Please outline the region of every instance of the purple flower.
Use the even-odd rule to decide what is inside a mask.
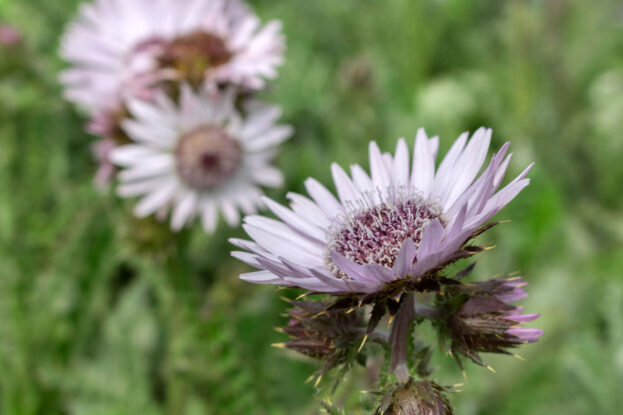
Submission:
[[[351,177],[337,164],[332,164],[332,172],[339,199],[313,178],[304,183],[311,198],[290,192],[290,209],[265,197],[265,202],[280,220],[259,216],[247,216],[243,226],[254,241],[231,239],[232,243],[249,252],[232,252],[234,256],[262,271],[241,275],[242,279],[255,283],[300,287],[315,292],[339,294],[373,294],[417,281],[447,263],[469,254],[467,250],[459,253],[465,242],[530,183],[526,176],[530,166],[505,187],[498,191],[510,159],[506,154],[510,143],[505,144],[479,176],[479,172],[486,157],[491,137],[491,130],[480,128],[468,141],[468,133],[462,134],[436,169],[438,137],[428,138],[423,129],[418,131],[411,165],[405,139],[399,139],[395,154],[382,153],[374,142],[370,143],[370,176],[358,165],[351,166]]]
[[[528,284],[520,277],[502,279],[494,279],[484,282],[448,287],[448,291],[442,300],[441,308],[445,309],[443,322],[441,327],[443,332],[450,340],[450,347],[453,354],[458,358],[458,354],[464,355],[478,364],[487,366],[478,353],[483,352],[510,354],[508,350],[523,344],[537,341],[543,334],[541,330],[521,327],[521,324],[535,320],[540,314],[522,314],[523,308],[515,306],[509,303],[526,298],[528,294],[521,288]]]

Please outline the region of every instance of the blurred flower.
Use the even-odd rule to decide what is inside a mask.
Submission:
[[[110,155],[117,146],[116,142],[108,136],[95,142],[92,146],[93,155],[98,163],[99,167],[95,177],[95,182],[98,188],[102,188],[108,184],[112,179],[116,171],[114,164],[110,160]]]
[[[191,82],[195,87],[206,81],[231,84],[254,89],[263,88],[264,80],[276,78],[276,68],[283,62],[284,42],[279,21],[273,21],[262,27],[258,18],[239,0],[97,0],[82,6],[78,18],[70,26],[62,41],[61,55],[72,65],[61,76],[68,99],[94,112],[106,101],[118,96],[132,97],[149,95],[153,86],[167,80]]]
[[[123,119],[128,116],[127,112],[122,104],[116,100],[112,100],[91,115],[91,119],[87,127],[88,132],[100,137],[92,146],[92,151],[95,159],[99,165],[95,180],[96,185],[101,188],[110,183],[116,173],[116,169],[110,158],[113,149],[122,144],[126,144],[131,141],[122,129],[120,124]]]
[[[128,101],[128,109],[133,118],[122,121],[123,130],[137,143],[120,146],[111,152],[111,161],[123,169],[118,176],[121,182],[117,192],[123,197],[145,195],[135,208],[135,214],[140,217],[169,210],[172,205],[171,228],[177,231],[199,215],[206,231],[214,231],[217,221],[217,212],[220,207],[227,222],[233,227],[239,223],[238,207],[250,214],[261,201],[262,192],[258,185],[273,187],[279,186],[283,180],[281,172],[269,164],[275,153],[275,147],[291,135],[291,127],[275,125],[281,109],[255,101],[246,102],[246,117],[242,119],[234,107],[235,90],[229,89],[223,92],[205,90],[196,94],[189,85],[182,85],[179,106],[163,93],[157,95],[153,104],[137,99]]]
[[[411,379],[407,382],[397,386],[383,398],[379,407],[374,414],[379,415],[450,415],[454,413],[447,398],[444,395],[447,389],[434,382],[425,380],[417,381]]]
[[[540,330],[520,327],[522,323],[529,322],[538,318],[540,314],[521,314],[523,308],[508,304],[528,297],[522,287],[528,284],[520,277],[500,279],[493,279],[485,282],[449,287],[448,292],[444,299],[445,316],[442,330],[446,331],[451,343],[451,351],[457,357],[457,353],[466,356],[479,365],[487,366],[480,356],[478,352],[500,353],[509,354],[508,349],[527,343],[535,342],[544,333]]]
[[[478,173],[486,157],[492,132],[481,127],[469,141],[467,132],[460,136],[435,172],[435,161],[438,145],[437,137],[429,139],[423,130],[419,130],[415,142],[413,168],[410,170],[408,148],[404,139],[399,140],[395,155],[381,153],[375,142],[370,143],[371,178],[358,164],[351,167],[352,179],[335,163],[332,167],[333,177],[339,197],[339,202],[323,185],[311,178],[304,183],[313,200],[297,194],[288,194],[292,210],[265,198],[266,204],[282,221],[259,216],[246,217],[244,228],[255,241],[230,240],[236,245],[250,252],[232,254],[262,271],[241,275],[243,279],[256,283],[296,286],[316,292],[343,294],[355,293],[380,294],[391,291],[393,297],[412,288],[427,275],[434,276],[449,262],[472,255],[471,247],[461,250],[465,242],[482,230],[482,226],[519,193],[530,181],[525,178],[530,166],[508,185],[497,193],[510,159],[504,156],[510,143],[505,144],[477,180]]]
[[[374,72],[372,64],[370,60],[364,56],[359,56],[345,60],[340,66],[339,71],[339,77],[340,85],[349,90],[360,91],[367,91],[371,89],[374,83]]]
[[[22,40],[22,35],[18,29],[10,25],[0,24],[0,46],[14,46],[19,44]]]

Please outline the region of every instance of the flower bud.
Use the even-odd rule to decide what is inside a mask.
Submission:
[[[445,388],[433,382],[425,380],[417,381],[410,379],[407,383],[396,386],[392,391],[385,395],[375,413],[377,415],[452,415],[453,411],[446,397],[444,396]]]
[[[282,330],[292,338],[282,345],[307,356],[320,359],[331,358],[336,364],[343,361],[348,350],[356,344],[357,340],[361,338],[365,331],[365,325],[359,310],[348,312],[344,309],[326,310],[330,303],[306,301],[295,301],[292,308],[289,312],[290,322]]]
[[[484,282],[451,287],[443,306],[445,319],[443,328],[450,339],[452,353],[464,355],[479,365],[488,366],[479,356],[479,352],[499,353],[510,354],[508,350],[522,344],[534,342],[544,333],[540,330],[521,327],[521,323],[529,322],[539,317],[539,314],[521,314],[523,308],[508,304],[527,297],[526,292],[521,288],[528,284],[519,277],[515,278],[495,279]]]

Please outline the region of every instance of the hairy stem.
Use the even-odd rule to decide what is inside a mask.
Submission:
[[[407,363],[409,347],[411,322],[415,317],[414,300],[411,294],[403,302],[392,324],[389,340],[391,351],[391,355],[390,368],[401,382],[407,382],[410,376]]]
[[[424,317],[433,320],[438,319],[440,316],[439,310],[434,307],[425,304],[419,303],[414,303],[414,317]]]

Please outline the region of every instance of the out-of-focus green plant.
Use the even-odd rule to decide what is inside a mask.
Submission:
[[[400,0],[288,1],[258,0],[251,2],[263,18],[282,19],[288,40],[287,62],[270,98],[284,107],[284,118],[298,130],[279,158],[288,190],[301,191],[301,184],[308,175],[328,183],[331,160],[346,164],[366,161],[366,142],[375,138],[383,150],[390,150],[400,135],[410,139],[421,124],[430,132],[447,138],[482,125],[493,127],[498,147],[504,139],[513,140],[512,172],[534,159],[533,184],[502,215],[514,219],[490,236],[504,249],[482,258],[476,270],[480,278],[500,269],[521,271],[531,283],[528,307],[544,314],[536,326],[547,331],[542,341],[525,350],[527,362],[490,359],[498,374],[471,370],[466,382],[438,360],[440,384],[466,383],[450,400],[459,414],[619,414],[622,402],[613,385],[621,384],[620,293],[623,288],[623,194],[620,190],[623,172],[619,109],[623,101],[621,47],[623,43],[623,11],[618,1],[587,2],[580,0],[527,1]],[[269,346],[286,339],[271,328],[284,325],[286,304],[273,292],[237,282],[237,275],[245,270],[229,259],[227,238],[241,233],[223,228],[211,237],[192,231],[169,243],[175,247],[184,243],[184,267],[172,274],[159,259],[139,256],[127,237],[131,230],[125,216],[128,207],[107,192],[97,193],[91,182],[95,168],[89,149],[92,138],[82,131],[83,118],[62,101],[56,79],[61,64],[56,55],[60,31],[75,12],[78,0],[0,0],[0,19],[21,29],[24,40],[19,51],[0,50],[0,412],[10,414],[313,414],[318,405],[312,400],[313,385],[302,383],[315,366]],[[374,406],[359,399],[359,390],[368,388],[365,371],[346,378],[331,401],[349,414],[368,413]],[[284,191],[274,190],[270,196],[283,201]],[[442,152],[451,144],[449,140],[441,142]]]

